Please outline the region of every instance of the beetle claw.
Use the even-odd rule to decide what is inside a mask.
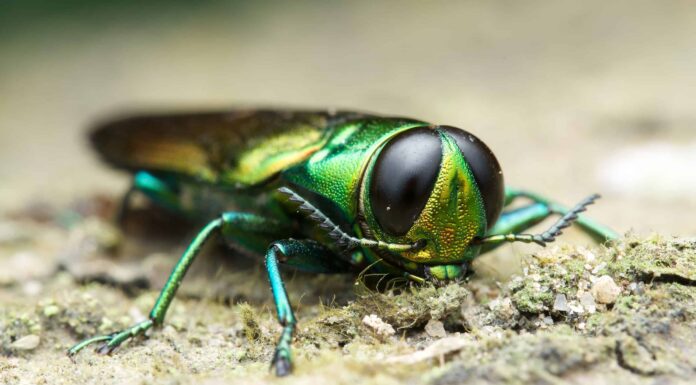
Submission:
[[[274,354],[271,366],[275,369],[275,373],[277,377],[282,377],[291,374],[293,367],[292,363],[288,355],[283,353],[280,349],[277,349]]]
[[[105,343],[103,344],[98,346],[95,350],[95,352],[101,355],[110,355],[113,351],[116,348],[111,346],[110,347],[109,343]]]
[[[275,367],[275,372],[276,376],[281,377],[289,375],[292,371],[292,365],[290,361],[285,358],[281,358],[276,361],[274,365]]]

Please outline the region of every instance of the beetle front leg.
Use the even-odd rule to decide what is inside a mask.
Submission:
[[[296,319],[293,313],[287,293],[278,266],[279,262],[290,265],[300,270],[321,273],[341,273],[349,271],[350,267],[332,254],[329,250],[317,242],[309,240],[299,240],[289,239],[275,242],[269,247],[266,255],[265,262],[279,321],[283,328],[275,350],[271,365],[277,376],[284,376],[290,374],[292,370],[292,362],[291,345],[296,326]]]
[[[542,246],[549,242],[553,242],[558,235],[560,235],[563,229],[568,227],[573,223],[580,220],[579,213],[585,211],[587,206],[591,205],[600,196],[595,194],[586,198],[570,209],[562,209],[563,216],[555,223],[545,231],[539,234],[519,234],[515,231],[520,231],[527,227],[534,225],[555,211],[541,203],[533,204],[508,213],[504,214],[496,225],[489,231],[489,235],[478,239],[474,242],[482,247],[487,251],[506,242],[513,242],[536,243]]]
[[[489,232],[489,235],[513,233],[523,231],[532,226],[555,214],[563,216],[573,209],[567,207],[535,193],[527,191],[511,188],[506,188],[505,193],[505,205],[508,205],[518,198],[526,198],[533,201],[532,204],[508,212],[504,212],[494,226]],[[603,242],[607,240],[617,239],[619,236],[615,231],[591,219],[584,215],[579,215],[574,221],[585,232],[598,242]]]

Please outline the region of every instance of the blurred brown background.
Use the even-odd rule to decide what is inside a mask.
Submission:
[[[33,200],[62,201],[96,190],[118,195],[127,186],[126,176],[107,170],[90,152],[83,137],[86,129],[96,117],[129,108],[208,108],[241,105],[264,105],[347,108],[408,116],[469,129],[487,141],[501,161],[509,184],[533,189],[570,204],[596,190],[607,198],[590,210],[593,216],[619,230],[687,235],[696,233],[696,3],[688,1],[490,1],[436,2],[410,1],[359,1],[345,2],[303,1],[261,5],[256,2],[226,1],[188,1],[110,2],[45,0],[41,1],[3,1],[0,7],[0,208],[6,210]]]

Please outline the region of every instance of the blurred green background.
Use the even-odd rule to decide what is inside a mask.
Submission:
[[[222,108],[238,105],[336,107],[407,116],[468,128],[487,142],[500,159],[509,184],[537,190],[569,204],[596,190],[607,198],[591,210],[593,216],[621,231],[658,231],[669,234],[696,235],[696,4],[691,1],[507,1],[305,1],[283,2],[201,1],[87,1],[3,1],[0,5],[0,209],[8,210],[32,200],[58,201],[97,191],[116,194],[125,189],[127,178],[102,166],[89,150],[83,135],[93,119],[125,109],[172,108]]]

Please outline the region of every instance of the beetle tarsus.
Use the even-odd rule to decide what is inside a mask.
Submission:
[[[291,374],[293,367],[292,363],[285,351],[279,349],[275,351],[274,356],[272,362],[272,367],[275,371],[276,376],[281,377]]]
[[[115,350],[115,346],[109,346],[109,343],[105,343],[95,348],[95,352],[101,355],[109,355]]]
[[[125,341],[132,338],[143,334],[154,325],[154,321],[150,319],[141,322],[121,331],[107,335],[99,336],[85,340],[75,345],[68,350],[67,354],[72,357],[84,348],[96,342],[104,342],[95,348],[95,352],[102,355],[109,355]]]
[[[579,218],[579,213],[586,211],[587,207],[595,202],[601,196],[598,194],[593,194],[584,199],[569,211],[552,226],[548,230],[541,234],[541,239],[544,241],[549,243],[555,241],[556,237],[561,235],[563,230],[568,227]]]

